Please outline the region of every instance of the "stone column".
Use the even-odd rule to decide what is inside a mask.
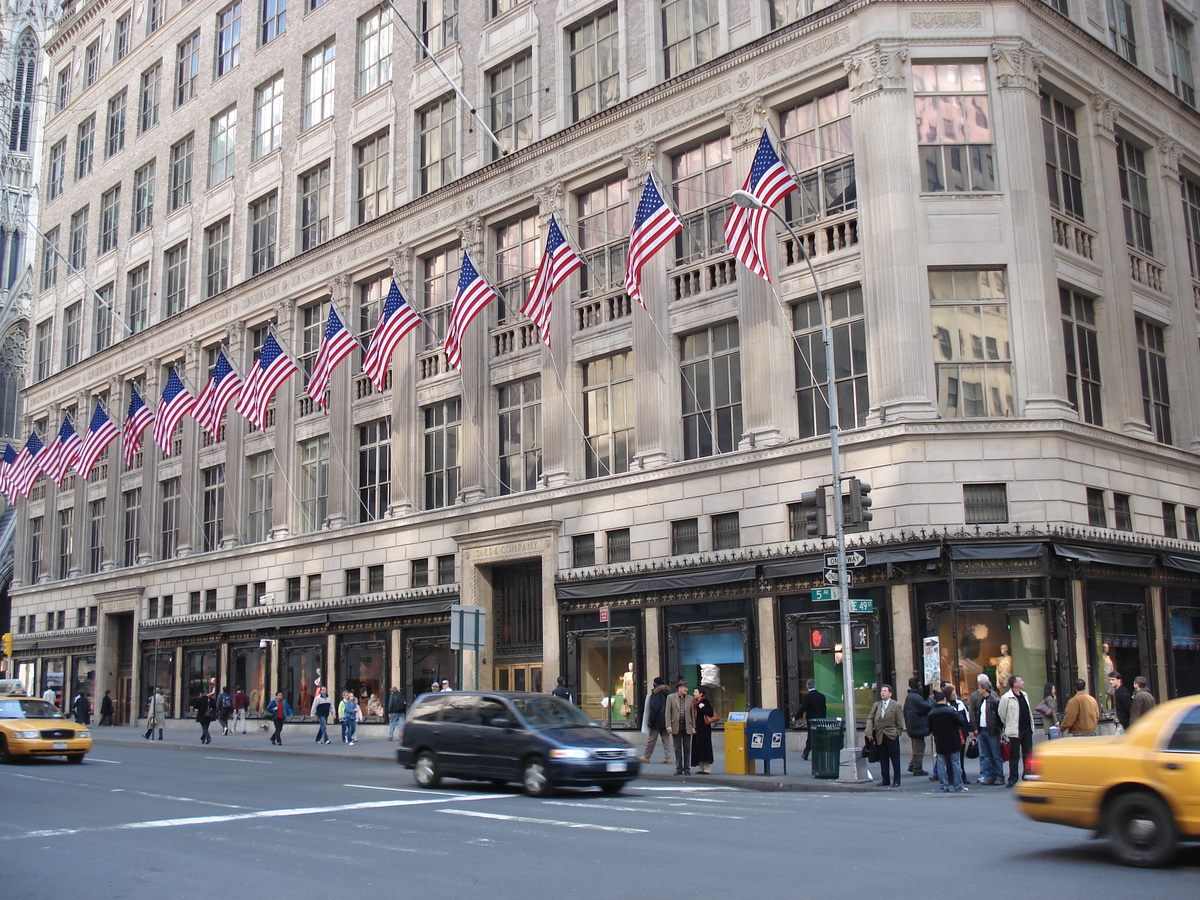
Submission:
[[[244,441],[247,422],[235,409],[238,398],[234,397],[228,405],[221,420],[225,453],[226,475],[225,519],[222,546],[230,548],[238,546],[243,540],[243,524],[248,513],[246,498],[247,493],[246,462],[244,451]],[[241,367],[238,361],[244,357],[245,323],[238,320],[228,327],[226,343],[227,358],[240,369],[239,376],[244,380],[247,374]],[[203,375],[207,382],[207,373]]]
[[[394,356],[391,367],[392,381],[390,404],[391,416],[391,482],[390,503],[386,515],[394,517],[411,513],[423,506],[423,419],[417,396],[417,357],[420,352],[420,335],[424,326],[419,326],[414,332],[402,340]],[[414,274],[414,254],[410,248],[398,248],[390,257],[393,278],[407,301],[412,304],[417,292]]]
[[[931,336],[925,326],[929,316],[913,314],[914,309],[928,309],[929,289],[918,233],[912,223],[919,214],[921,186],[915,175],[913,135],[914,110],[908,86],[907,47],[899,42],[879,41],[852,54],[845,62],[854,109],[852,120],[857,172],[870,173],[871,190],[860,192],[860,245],[863,262],[863,289],[866,318],[875,337],[868,345],[871,405],[868,421],[874,424],[898,420],[929,420],[938,416],[932,368]],[[880,139],[880,135],[892,135],[894,139]]]
[[[1065,365],[1058,362],[1064,360],[1052,229],[1042,147],[1039,83],[1040,61],[1028,44],[1020,40],[992,43],[992,56],[998,71],[1000,127],[995,137],[1005,160],[1004,173],[1008,183],[1001,185],[1011,202],[1010,230],[1014,255],[1008,278],[1009,313],[1014,347],[1014,372],[1024,397],[1019,412],[1029,418],[1079,418],[1067,397]]]
[[[345,358],[335,369],[329,381],[327,418],[330,452],[327,507],[328,528],[340,528],[350,522],[359,522],[357,483],[357,434],[351,419],[351,367],[358,354]],[[347,328],[350,323],[350,277],[344,273],[331,278],[328,287],[331,301]]]
[[[302,388],[302,369],[282,384],[275,393],[275,423],[267,438],[273,449],[275,464],[271,537],[284,537],[297,532],[300,515],[297,486],[299,479],[295,430],[297,397]],[[295,306],[291,300],[282,300],[275,305],[275,333],[281,346],[294,360]]]
[[[141,504],[139,520],[139,564],[149,563],[154,559],[156,546],[155,539],[161,532],[158,497],[158,463],[160,451],[153,438],[153,422],[141,434],[142,461]],[[145,405],[155,407],[161,395],[162,376],[160,359],[154,358],[146,361],[145,380],[141,398]]]
[[[495,420],[489,380],[489,323],[496,312],[490,305],[479,312],[463,336],[460,369],[462,396],[462,419],[459,445],[461,456],[461,502],[475,502],[500,492],[495,476]],[[482,218],[474,218],[458,226],[462,247],[469,252],[477,271],[490,280],[490,268],[484,257],[486,243]]]
[[[183,461],[180,471],[181,492],[176,553],[177,558],[190,555],[193,548],[203,548],[203,489],[200,466],[194,462],[198,460],[202,443],[201,430],[192,416],[184,416],[180,456]],[[208,377],[204,367],[203,352],[198,341],[191,341],[187,343],[185,357],[176,364],[187,389],[196,397],[202,389]],[[222,522],[222,535],[224,535],[224,522]]]
[[[124,497],[121,478],[124,466],[121,438],[119,434],[98,459],[97,466],[107,465],[104,495],[107,507],[107,519],[105,523],[105,552],[101,567],[101,571],[112,571],[124,562]],[[121,406],[123,396],[124,380],[119,374],[109,378],[107,396],[106,413],[118,430],[122,427],[124,412]]]
[[[581,379],[573,360],[570,324],[571,314],[570,297],[577,294],[579,281],[576,272],[555,292],[548,336],[555,351],[542,340],[540,368],[541,374],[543,483],[547,486],[561,486],[570,482],[582,472],[582,447],[587,437],[583,433],[582,404],[575,403],[575,398],[582,398]],[[540,235],[546,235],[553,214],[559,212],[560,228],[568,227],[561,210],[564,187],[562,182],[547,185],[535,195],[539,205]]]

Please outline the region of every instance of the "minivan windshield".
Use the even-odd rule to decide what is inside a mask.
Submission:
[[[533,697],[515,698],[511,701],[531,727],[537,730],[568,727],[585,727],[598,725],[594,721],[575,706],[557,697],[547,695]]]

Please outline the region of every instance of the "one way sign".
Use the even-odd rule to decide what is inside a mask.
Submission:
[[[823,578],[825,583],[831,585],[838,585],[838,572],[836,568],[823,568]],[[847,570],[847,584],[853,584],[853,573]]]
[[[864,566],[866,562],[866,556],[862,551],[856,550],[852,550],[846,552],[846,563],[848,568],[855,568]],[[838,564],[837,554],[825,554],[825,566],[831,568],[836,568]]]

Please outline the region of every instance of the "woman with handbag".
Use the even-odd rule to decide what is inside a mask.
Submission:
[[[883,684],[880,689],[880,699],[875,702],[867,718],[865,729],[866,733],[879,747],[879,759],[881,767],[881,787],[899,787],[901,778],[899,737],[904,731],[904,713],[899,703],[893,699],[892,686]]]
[[[697,774],[710,774],[714,758],[712,738],[712,727],[718,720],[709,697],[711,689],[708,685],[702,685],[696,689],[695,732],[692,738],[692,761],[697,765]]]
[[[1042,722],[1047,740],[1051,738],[1051,728],[1058,724],[1058,707],[1056,687],[1053,683],[1046,683],[1044,687],[1044,695],[1041,701],[1034,709],[1042,716]]]

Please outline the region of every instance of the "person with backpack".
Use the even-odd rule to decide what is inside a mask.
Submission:
[[[555,696],[565,700],[570,703],[574,703],[572,694],[567,685],[567,681],[565,676],[558,676],[556,686],[551,693]]]
[[[217,718],[222,728],[222,732],[225,736],[229,734],[229,720],[233,710],[233,700],[232,696],[228,691],[227,686],[223,686],[216,699],[217,707]]]
[[[389,726],[387,736],[387,741],[392,741],[394,733],[403,726],[404,719],[407,708],[407,701],[402,691],[394,685],[389,696],[386,712],[389,718]]]

